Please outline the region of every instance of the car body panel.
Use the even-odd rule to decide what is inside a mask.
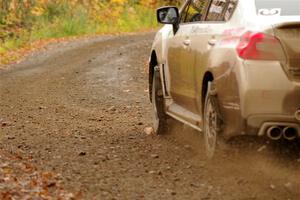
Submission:
[[[169,46],[168,47],[168,64],[170,72],[171,77],[170,81],[171,87],[170,89],[171,95],[175,103],[191,111],[195,109],[196,106],[194,101],[195,93],[195,86],[194,82],[195,68],[194,70],[195,63],[195,59],[193,51],[191,47],[192,41],[191,35],[193,30],[193,26],[187,25],[182,25],[179,29],[175,36],[168,41]]]

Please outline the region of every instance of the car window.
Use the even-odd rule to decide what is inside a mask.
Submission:
[[[206,6],[208,5],[209,1],[210,0],[192,0],[186,7],[182,12],[181,23],[185,23],[201,21],[203,16],[204,16]]]
[[[226,0],[213,0],[209,9],[208,14],[206,20],[207,21],[225,21],[225,12],[229,2]]]
[[[227,21],[230,19],[233,14],[234,11],[237,4],[237,0],[231,0],[229,3],[228,7],[226,9],[224,17],[224,20]]]
[[[300,15],[300,0],[256,0],[255,3],[256,1],[257,14],[261,16],[283,16]]]

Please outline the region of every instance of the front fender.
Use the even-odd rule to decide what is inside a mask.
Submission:
[[[152,83],[154,71],[154,67],[157,66],[159,67],[159,71],[162,73],[163,70],[161,69],[164,64],[166,63],[167,55],[167,47],[166,49],[168,38],[169,38],[171,33],[173,33],[173,27],[169,25],[165,25],[162,29],[159,30],[154,39],[153,46],[152,44],[151,52],[149,60],[149,89],[150,101],[152,101],[151,97]],[[164,81],[162,81],[163,86],[164,85]],[[165,77],[162,75],[161,73],[161,77]],[[164,90],[164,95],[165,93],[165,88]]]
[[[166,47],[167,45],[167,41],[170,36],[170,34],[173,34],[173,29],[172,25],[166,25],[158,31],[154,39],[153,44],[151,50],[151,56],[153,52],[155,52],[158,64],[162,64],[166,63],[167,53]],[[150,60],[151,62],[151,58],[150,56]]]

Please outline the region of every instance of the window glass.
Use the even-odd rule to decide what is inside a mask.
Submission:
[[[184,9],[185,10],[182,10],[180,19],[180,23],[184,23],[184,22],[186,18],[187,12],[189,7],[189,3]]]
[[[226,0],[213,0],[209,9],[209,10],[206,21],[225,21],[224,16],[226,9],[228,4]]]
[[[200,21],[201,21],[203,16],[205,13],[206,6],[208,5],[209,0],[192,0],[183,12],[181,19],[181,23],[195,22]]]
[[[237,4],[237,1],[235,0],[231,0],[225,12],[224,19],[226,21],[228,21],[231,17],[232,16],[234,11]]]
[[[300,15],[300,0],[256,0],[257,14],[261,16],[283,16]]]

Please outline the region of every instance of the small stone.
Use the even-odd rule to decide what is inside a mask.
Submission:
[[[104,196],[108,196],[109,194],[109,192],[105,191],[103,191],[102,194]]]
[[[195,183],[191,183],[190,186],[192,187],[199,188],[200,187],[199,184]]]
[[[110,106],[112,107],[108,108],[108,111],[116,111],[116,110],[115,106]]]
[[[186,169],[187,168],[188,169],[192,168],[192,165],[187,165]]]
[[[180,180],[180,178],[179,177],[175,177],[174,180],[174,182],[179,182]]]
[[[151,174],[155,174],[157,172],[154,171],[150,171],[147,173]]]
[[[277,189],[276,188],[276,186],[272,184],[271,183],[270,188],[273,190]]]
[[[129,136],[128,139],[132,140],[137,139],[133,136]]]
[[[151,154],[151,158],[159,158],[159,155],[155,154]]]
[[[173,196],[175,196],[177,193],[175,191],[168,189],[167,188],[167,192]]]
[[[155,132],[154,131],[152,127],[146,127],[144,130],[144,131],[146,134],[147,135],[151,135]]]
[[[268,146],[264,145],[261,147],[256,151],[260,152],[264,151],[267,147]]]
[[[284,184],[284,187],[287,189],[291,189],[292,185],[289,181],[288,183]]]
[[[206,164],[204,163],[200,163],[199,166],[201,168],[205,168]]]
[[[48,188],[53,187],[57,186],[56,185],[56,183],[54,182],[50,182],[47,186]]]
[[[103,162],[105,162],[110,159],[109,158],[108,156],[100,156],[99,159]]]

